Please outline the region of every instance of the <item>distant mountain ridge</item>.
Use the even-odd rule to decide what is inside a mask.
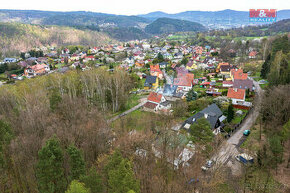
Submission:
[[[90,30],[107,34],[114,39],[125,41],[137,39],[144,39],[149,37],[153,34],[170,33],[188,31],[202,31],[206,28],[200,27],[203,25],[209,29],[232,28],[243,27],[250,24],[249,21],[249,13],[246,11],[225,10],[219,11],[188,11],[174,14],[170,14],[159,11],[141,15],[130,16],[124,15],[116,15],[112,14],[81,11],[64,12],[56,11],[23,10],[14,10],[0,9],[0,22],[12,22],[28,24],[62,26],[66,26],[81,30]],[[286,19],[290,18],[290,10],[282,10],[278,12],[278,20]],[[178,19],[175,21],[171,19]]]
[[[207,27],[216,28],[240,27],[244,25],[250,25],[249,20],[249,12],[247,11],[238,11],[227,9],[226,10],[218,11],[188,11],[174,14],[170,14],[163,12],[152,12],[147,14],[139,15],[137,16],[147,18],[145,19],[155,20],[159,18],[165,17],[169,18],[186,20],[200,23]],[[281,10],[277,12],[277,20],[289,19],[290,17],[290,10]]]
[[[109,37],[106,33],[89,30],[81,30],[69,27],[57,26],[46,26],[26,24],[14,23],[0,23],[0,54],[4,56],[14,56],[19,54],[19,52],[24,52],[36,47],[49,46],[47,45],[54,46],[77,45],[89,46],[93,46],[109,44],[119,42]]]
[[[145,32],[152,34],[156,34],[173,33],[178,32],[197,31],[205,31],[206,29],[204,26],[198,23],[189,21],[176,19],[166,18],[159,18],[147,26],[146,25]]]

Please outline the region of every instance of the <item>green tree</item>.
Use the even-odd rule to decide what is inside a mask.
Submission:
[[[66,181],[64,176],[63,161],[64,158],[62,149],[61,149],[59,140],[54,136],[55,137],[50,138],[38,153],[38,157],[39,159],[37,164],[36,177],[37,179],[39,192],[46,193],[60,193],[64,192],[66,185]]]
[[[25,53],[23,52],[21,52],[20,56],[24,61],[25,57]]]
[[[53,91],[49,98],[50,106],[51,110],[53,111],[57,109],[58,105],[62,100],[62,98],[59,92],[57,91],[59,90],[53,90]]]
[[[5,164],[5,158],[4,154],[5,146],[8,145],[13,137],[11,126],[5,122],[1,120],[0,121],[0,167],[3,167]]]
[[[274,168],[278,169],[277,168],[278,164],[281,163],[283,155],[283,148],[282,144],[281,139],[278,135],[274,135],[269,137],[269,141],[270,149],[273,155],[273,160],[274,160],[273,164]],[[277,170],[276,171],[277,173]]]
[[[113,155],[110,158],[108,163],[105,168],[106,168],[108,179],[109,192],[112,193],[120,193],[127,192],[131,190],[133,190],[137,193],[138,192],[140,192],[140,188],[139,181],[135,179],[134,173],[132,167],[132,163],[128,160],[122,157],[121,153],[119,151],[115,151]]]
[[[197,93],[192,89],[187,93],[186,98],[188,102],[191,101],[193,101],[197,99]]]
[[[73,180],[69,186],[68,190],[64,192],[67,193],[90,193],[90,190],[86,188],[84,184],[79,182],[80,181],[74,180]]]
[[[84,183],[86,187],[90,189],[91,191],[91,193],[98,193],[103,192],[103,185],[101,176],[98,174],[95,167],[91,167],[87,174],[87,175],[82,176],[80,177],[80,181]]]
[[[188,63],[188,59],[185,57],[181,60],[181,64],[186,65]]]
[[[85,174],[85,162],[83,156],[81,152],[78,148],[71,144],[67,150],[68,155],[69,153],[70,160],[69,158],[70,172],[70,176],[71,180],[77,180],[81,177],[80,176]]]
[[[229,123],[233,120],[234,116],[234,111],[232,103],[230,103],[229,107],[228,105],[227,116],[227,122]]]
[[[195,142],[207,143],[212,141],[214,136],[214,135],[211,129],[211,125],[209,124],[208,120],[204,118],[201,118],[197,120],[197,122],[191,125],[190,128],[189,133],[190,131],[192,141]]]
[[[159,62],[159,63],[164,61],[164,59],[163,55],[159,52],[157,56],[157,58]]]
[[[280,133],[282,142],[284,142],[290,139],[290,119],[283,127],[283,128]]]
[[[272,54],[269,54],[266,59],[262,66],[261,70],[261,74],[260,76],[265,79],[266,79],[268,74],[270,70],[271,55]]]

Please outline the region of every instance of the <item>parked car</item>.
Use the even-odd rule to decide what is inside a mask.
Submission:
[[[208,169],[212,167],[215,162],[212,160],[208,160],[205,165],[206,166],[202,166],[201,168],[203,171],[207,171]]]
[[[245,164],[249,163],[253,163],[254,161],[253,157],[245,153],[241,153],[243,154],[236,155],[235,158],[238,159],[236,160]]]
[[[245,130],[243,133],[244,136],[248,136],[250,134],[250,130]]]

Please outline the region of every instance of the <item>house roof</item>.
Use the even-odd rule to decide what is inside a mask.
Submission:
[[[231,72],[229,71],[233,68],[229,65],[221,65],[220,67],[220,71],[223,72]]]
[[[145,81],[145,85],[147,82],[147,84],[151,84],[156,83],[157,77],[158,76],[147,76]]]
[[[233,82],[231,81],[223,81],[223,84],[226,84],[233,85]]]
[[[253,88],[253,81],[249,79],[245,79],[247,80],[235,80],[233,84],[234,89],[235,88],[244,89],[250,89],[252,92]]]
[[[178,78],[174,78],[174,83],[173,84],[177,86],[188,86],[188,87],[192,86],[192,81],[186,77],[182,76],[184,77]]]
[[[245,96],[245,89],[229,88],[228,91],[227,96],[228,98],[239,99],[243,100]]]
[[[172,95],[176,92],[177,88],[177,86],[175,85],[166,84],[164,87],[163,94],[166,96]]]
[[[203,117],[204,117],[208,120],[210,124],[212,129],[214,128],[217,122],[222,115],[222,111],[219,108],[214,102],[213,104],[212,104],[201,111],[197,113],[189,118],[184,122],[183,127],[186,124],[192,124],[196,123],[197,120]]]
[[[148,101],[151,101],[156,103],[160,103],[161,99],[163,95],[162,94],[154,93],[156,92],[151,92],[147,98]]]
[[[231,69],[231,71],[230,71],[236,81],[236,79],[246,80],[248,78],[248,74],[247,73],[243,73],[243,69]]]
[[[193,61],[189,61],[186,66],[190,67],[195,63]]]
[[[210,85],[210,82],[204,82],[199,85]]]
[[[151,72],[156,71],[161,72],[161,71],[158,64],[156,65],[150,65],[150,70]]]
[[[146,102],[144,105],[144,107],[151,109],[156,109],[154,108],[158,105],[157,104],[149,102]]]
[[[249,54],[249,56],[256,56],[257,55],[257,51],[251,51]]]

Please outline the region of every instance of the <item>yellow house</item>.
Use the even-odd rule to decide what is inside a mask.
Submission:
[[[193,61],[191,61],[187,63],[186,68],[186,69],[191,70],[197,69],[197,66],[195,62]]]
[[[223,63],[219,63],[216,69],[217,74],[219,71],[220,73],[221,66],[225,66],[229,65],[229,63],[225,63],[221,62]]]
[[[159,85],[158,77],[156,76],[147,76],[144,84],[144,89],[148,90],[149,89],[153,89],[153,90],[157,89],[157,88]]]

